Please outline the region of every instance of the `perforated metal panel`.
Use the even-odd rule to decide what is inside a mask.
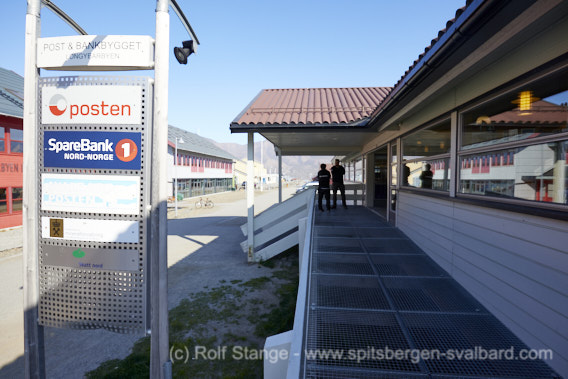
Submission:
[[[38,164],[41,202],[39,219],[65,223],[70,220],[88,225],[90,220],[123,220],[135,228],[126,238],[126,232],[117,232],[114,240],[98,236],[103,232],[95,230],[75,230],[71,233],[67,232],[61,237],[40,230],[39,269],[39,324],[46,326],[80,329],[102,328],[121,333],[145,332],[148,328],[149,260],[147,256],[148,212],[146,205],[150,203],[150,150],[151,142],[152,90],[148,77],[130,77],[102,76],[98,77],[76,77],[40,78],[40,89],[50,87],[88,86],[89,90],[95,91],[105,86],[133,86],[141,89],[141,122],[137,124],[120,125],[108,124],[41,124],[38,137],[41,150]],[[44,136],[46,132],[101,133],[110,136],[114,133],[134,133],[140,137],[140,169],[45,167],[44,162]],[[68,178],[66,185],[73,185],[73,177],[82,178],[83,186],[100,181],[115,182],[118,192],[122,183],[134,178],[134,183],[140,182],[136,201],[129,212],[120,211],[124,205],[104,203],[105,194],[101,194],[101,209],[92,211],[67,209],[55,210],[44,206],[44,190],[41,179],[53,174]],[[93,258],[87,263],[80,262],[86,255]],[[42,99],[41,104],[50,99]],[[114,234],[109,229],[106,234]],[[56,260],[54,254],[60,255]]]

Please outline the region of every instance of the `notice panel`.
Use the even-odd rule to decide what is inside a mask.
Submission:
[[[44,131],[44,167],[80,168],[141,170],[141,133],[89,131]]]
[[[139,243],[139,221],[117,220],[81,219],[73,218],[42,217],[42,238],[51,239],[61,239],[77,241],[107,242],[130,243]]]
[[[80,35],[76,36],[68,36],[39,38],[37,44],[37,62],[38,68],[51,69],[80,70],[88,71],[95,70],[117,70],[150,69],[154,67],[154,41],[150,36],[116,35]]]
[[[40,208],[44,211],[75,212],[81,212],[103,214],[113,214],[138,215],[140,211],[139,203],[140,189],[140,178],[135,176],[93,175],[61,174],[43,173],[41,177],[42,189],[41,197],[42,203]]]
[[[41,88],[41,123],[45,125],[75,125],[94,124],[117,125],[140,124],[142,120],[142,90],[140,86],[124,85],[101,86],[97,85],[83,85],[65,86],[49,86]]]
[[[137,271],[139,268],[139,250],[110,249],[60,246],[45,245],[43,248],[43,265],[66,267],[93,270],[108,270]]]

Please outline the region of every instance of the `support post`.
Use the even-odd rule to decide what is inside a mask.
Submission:
[[[169,26],[168,0],[157,0],[156,13],[155,64],[154,99],[154,121],[152,145],[152,180],[151,188],[152,198],[150,256],[151,296],[151,342],[150,377],[156,379],[171,378],[171,363],[168,356],[168,350],[169,341],[167,272],[167,159],[168,97],[169,56]]]
[[[278,156],[278,186],[279,190],[278,197],[278,202],[282,204],[282,155],[281,150],[280,148],[276,148],[276,152]]]
[[[247,258],[248,262],[254,262],[254,132],[248,132],[247,160],[247,182],[246,186],[247,196],[247,208],[248,212],[247,221],[247,241],[248,249]]]
[[[23,196],[23,233],[25,237],[23,241],[24,283],[24,377],[29,378],[45,378],[44,334],[43,327],[38,324],[39,312],[39,286],[38,282],[39,262],[38,256],[39,248],[39,216],[38,201],[39,197],[38,170],[38,121],[37,106],[39,98],[38,93],[38,85],[39,71],[37,67],[37,39],[40,35],[40,0],[28,0],[26,19],[25,42],[24,97],[24,109],[23,130],[25,145],[25,152],[23,156],[23,183],[25,190]]]

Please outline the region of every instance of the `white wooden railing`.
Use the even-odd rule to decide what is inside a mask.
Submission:
[[[308,189],[279,204],[272,206],[254,218],[254,254],[251,260],[256,262],[270,259],[292,247],[299,244],[299,240],[298,223],[301,218],[305,218],[308,213],[308,207],[314,204],[315,189]],[[248,251],[248,241],[246,240],[241,243],[241,247],[246,254]],[[247,223],[240,227],[244,235],[247,236]]]

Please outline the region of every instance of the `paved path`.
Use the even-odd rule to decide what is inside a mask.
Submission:
[[[245,255],[239,245],[244,239],[239,226],[246,222],[246,201],[244,191],[207,196],[216,203],[213,209],[193,209],[194,198],[179,202],[178,219],[172,219],[173,213],[170,209],[168,226],[169,308],[173,307],[190,293],[219,285],[219,280],[245,280],[266,275],[270,270],[261,266],[247,264]],[[100,330],[86,330],[82,331],[50,328],[45,328],[46,369],[48,378],[77,378],[97,367],[105,360],[124,357],[128,355],[133,344],[141,336],[123,335]],[[0,378],[23,378],[23,292],[20,288],[22,284],[22,258],[21,249],[15,254],[0,259],[0,276],[3,284],[0,288]],[[255,193],[255,214],[277,202],[278,195],[276,190]],[[284,188],[284,198],[288,198],[295,188]]]

